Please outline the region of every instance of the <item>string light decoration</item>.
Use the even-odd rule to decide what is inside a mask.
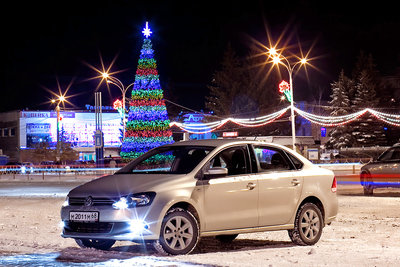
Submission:
[[[249,119],[248,118],[244,119],[236,118],[229,118],[222,120],[213,122],[205,123],[192,123],[188,124],[176,122],[172,122],[169,127],[175,126],[186,132],[198,134],[203,134],[207,133],[212,132],[220,128],[228,122],[231,122],[241,126],[248,127],[258,127],[266,125],[278,119],[283,116],[290,107],[286,107],[286,108],[268,115],[263,116]]]
[[[229,118],[213,122],[197,124],[195,123],[188,124],[176,122],[171,122],[170,127],[176,126],[182,130],[190,133],[201,134],[212,132],[220,128],[228,122],[231,122],[244,127],[259,127],[271,123],[280,118],[291,108],[289,106],[281,110],[264,116],[249,119]],[[294,110],[299,115],[313,123],[328,127],[334,127],[352,122],[363,116],[367,113],[371,113],[376,118],[384,122],[393,126],[400,127],[400,115],[390,114],[377,111],[368,108],[354,113],[341,116],[325,116],[317,115],[303,111],[295,107]]]
[[[154,52],[151,41],[149,38],[152,32],[148,27],[148,22],[142,32],[145,37],[143,43],[132,90],[131,99],[129,103],[129,107],[128,120],[126,124],[126,130],[124,139],[122,143],[120,155],[124,158],[133,159],[154,148],[166,144],[173,143],[172,132],[170,129],[170,123],[163,95],[163,91],[160,84],[156,61],[154,58]]]

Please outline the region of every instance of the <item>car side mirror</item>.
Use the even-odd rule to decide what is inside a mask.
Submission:
[[[223,177],[228,175],[228,170],[227,168],[219,167],[214,167],[204,172],[204,178],[206,179],[210,179],[214,178]]]

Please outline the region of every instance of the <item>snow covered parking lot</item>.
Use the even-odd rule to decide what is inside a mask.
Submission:
[[[204,238],[194,252],[189,255],[167,257],[158,255],[149,248],[128,242],[117,242],[111,251],[99,251],[92,249],[79,249],[73,240],[61,238],[58,224],[60,220],[59,214],[63,198],[53,197],[37,198],[0,197],[0,266],[7,266],[24,264],[27,255],[34,254],[39,265],[54,266],[84,265],[90,263],[103,266],[110,265],[127,264],[131,266],[203,265],[214,266],[377,266],[396,266],[400,261],[400,190],[378,190],[373,197],[366,197],[362,196],[360,187],[350,190],[343,190],[339,190],[339,212],[337,220],[325,228],[321,239],[316,245],[309,247],[296,246],[291,243],[286,231],[276,232],[269,232],[240,235],[232,244],[222,245],[213,238]]]

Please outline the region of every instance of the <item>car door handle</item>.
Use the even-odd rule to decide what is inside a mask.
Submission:
[[[296,186],[300,184],[300,181],[296,179],[293,179],[291,182],[293,186]]]
[[[256,186],[256,184],[250,182],[250,183],[247,184],[247,188],[250,190],[253,190]]]

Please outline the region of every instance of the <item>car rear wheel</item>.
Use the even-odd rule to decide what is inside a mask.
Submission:
[[[198,223],[196,219],[189,211],[181,209],[173,209],[164,217],[161,228],[160,237],[154,244],[155,249],[159,252],[163,254],[177,255],[182,254],[187,254],[191,252],[195,247],[199,239],[199,228]]]
[[[295,224],[294,229],[288,230],[289,236],[292,241],[293,242],[298,245],[313,245],[318,242],[321,236],[323,227],[323,219],[322,214],[319,208],[315,204],[311,203],[307,203],[301,206],[296,215]]]
[[[235,234],[231,235],[219,235],[214,237],[219,241],[223,243],[229,243],[233,241],[238,235],[239,234]]]
[[[113,246],[116,241],[115,240],[99,239],[75,239],[76,243],[81,247],[84,248],[94,248],[102,250],[108,250]]]

